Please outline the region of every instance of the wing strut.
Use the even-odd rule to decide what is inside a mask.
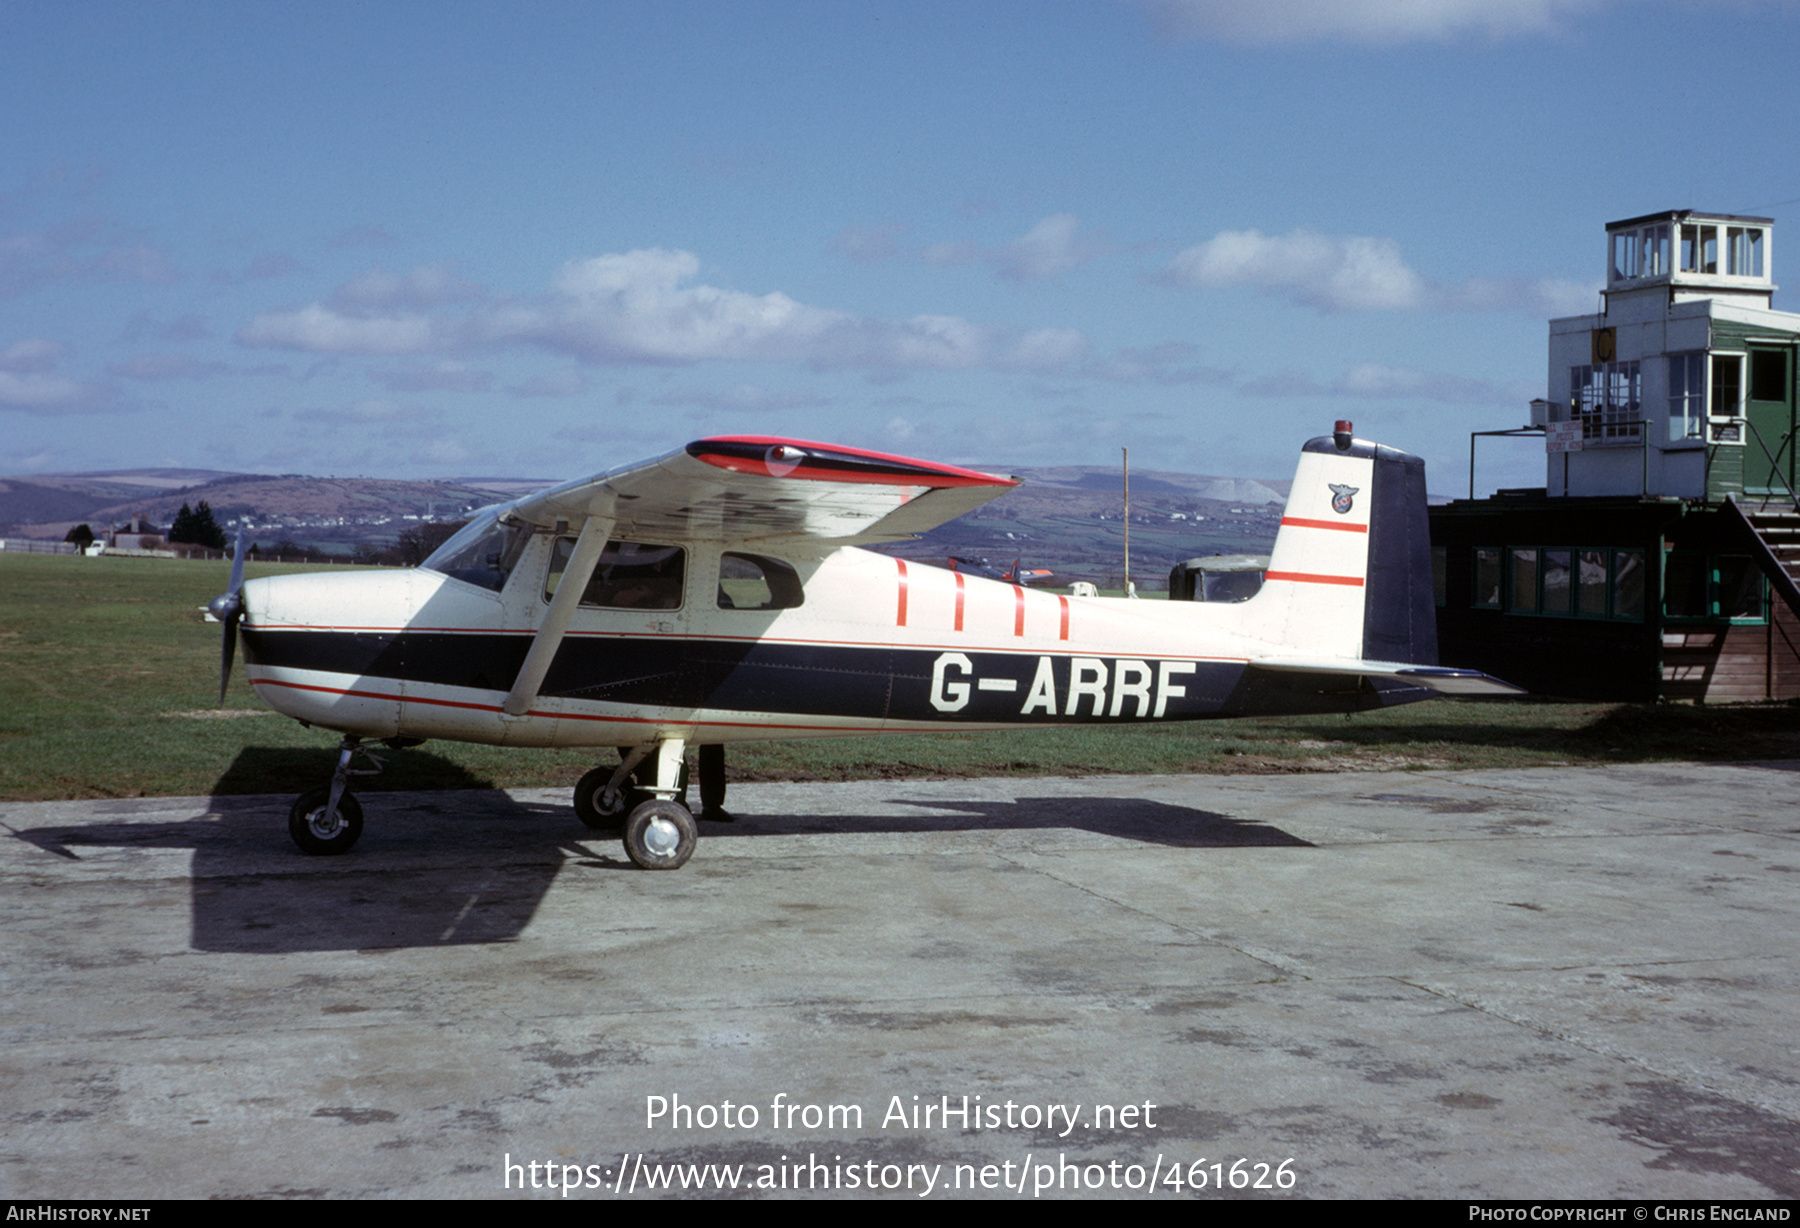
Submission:
[[[589,516],[585,521],[568,563],[558,583],[557,589],[512,687],[501,707],[508,716],[521,716],[528,712],[551,665],[569,624],[589,583],[615,522],[612,517]]]

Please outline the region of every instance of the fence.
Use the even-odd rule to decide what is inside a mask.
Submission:
[[[104,556],[109,557],[227,561],[230,557],[228,552],[185,547],[179,550],[164,549],[158,550],[106,546],[103,551]],[[83,549],[74,544],[22,538],[0,539],[0,552],[66,555],[81,554]],[[358,565],[358,560],[351,556],[283,556],[268,550],[249,554],[249,561],[273,563],[300,563],[318,565]]]
[[[29,539],[14,538],[0,540],[0,550],[15,553],[55,554],[66,555],[79,553],[81,548],[72,543],[45,541]]]

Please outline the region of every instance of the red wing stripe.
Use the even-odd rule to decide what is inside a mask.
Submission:
[[[1023,637],[1025,621],[1025,596],[1023,587],[1014,584],[1015,602],[1015,618],[1014,633],[1015,637]]]
[[[1281,580],[1300,583],[1309,583],[1361,587],[1365,583],[1364,578],[1353,576],[1340,576],[1306,573],[1268,571],[1265,576],[1265,580]]]
[[[971,486],[1017,486],[1017,479],[957,467],[849,447],[773,437],[716,437],[688,444],[686,453],[704,462],[730,471],[768,477],[785,477],[845,483],[941,488]],[[776,449],[792,449],[791,460]],[[778,466],[772,469],[769,462],[773,458]]]
[[[1367,524],[1353,522],[1333,521],[1283,516],[1279,525],[1359,533],[1369,532]]]
[[[955,587],[954,631],[961,632],[964,626],[965,594],[965,579],[961,572],[954,573]]]
[[[1064,641],[1069,640],[1070,622],[1070,610],[1069,601],[1066,596],[1059,596],[1060,610],[1060,629],[1059,640]]]
[[[902,627],[906,626],[907,620],[907,609],[908,587],[907,568],[905,560],[896,560],[898,569],[898,593],[897,626]]]

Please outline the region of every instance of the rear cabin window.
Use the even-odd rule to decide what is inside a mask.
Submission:
[[[802,605],[804,596],[798,573],[790,564],[774,559],[741,553],[726,553],[721,556],[717,604],[720,610],[775,610],[796,608]]]
[[[685,570],[685,552],[682,548],[614,540],[607,543],[579,604],[583,606],[628,609],[673,610],[681,607]],[[574,550],[576,538],[560,537],[555,540],[544,591],[546,601],[553,597]]]

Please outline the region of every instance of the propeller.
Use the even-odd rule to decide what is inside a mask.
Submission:
[[[234,551],[229,590],[209,601],[207,609],[223,626],[223,636],[220,677],[219,706],[224,707],[236,646],[237,630],[243,611],[242,590],[245,558],[244,549],[245,527],[240,525]]]

